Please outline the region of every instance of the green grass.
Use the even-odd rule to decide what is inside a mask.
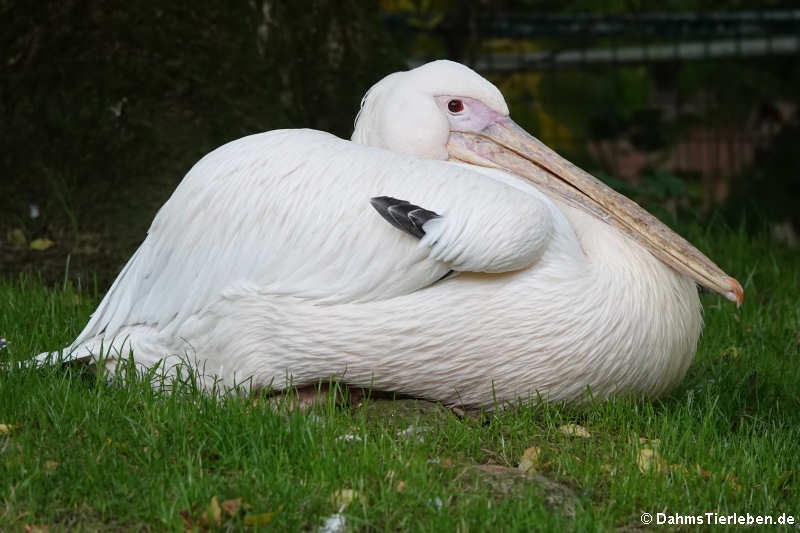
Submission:
[[[714,295],[704,294],[706,329],[695,361],[681,386],[664,399],[649,401],[619,400],[579,407],[559,405],[521,406],[462,420],[445,410],[420,402],[367,401],[359,408],[336,407],[331,399],[308,414],[273,408],[261,397],[210,397],[186,382],[170,394],[155,391],[138,379],[110,383],[80,368],[0,371],[0,423],[14,426],[0,438],[0,530],[21,531],[32,524],[52,530],[183,530],[188,520],[195,528],[215,495],[219,502],[240,497],[248,505],[232,517],[223,510],[217,530],[314,530],[341,507],[335,493],[352,488],[356,497],[344,508],[350,530],[473,531],[538,531],[640,529],[642,512],[692,514],[708,512],[800,517],[800,264],[799,258],[769,242],[728,231],[689,234],[743,282],[747,296],[741,310]],[[82,327],[98,298],[70,287],[48,288],[28,278],[0,281],[0,335],[7,338],[10,346],[0,354],[3,361],[24,359],[45,349],[66,345]],[[513,474],[525,448],[541,448],[536,468],[541,477]],[[649,447],[661,455],[665,471],[642,472],[636,462],[642,449]],[[558,430],[566,423],[582,424],[591,434],[590,438],[567,437]],[[488,472],[473,467],[487,464],[512,467]],[[412,425],[423,439],[401,433]],[[653,524],[652,530],[675,530]]]

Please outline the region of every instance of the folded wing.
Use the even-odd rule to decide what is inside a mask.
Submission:
[[[122,326],[149,325],[168,333],[230,289],[253,284],[269,293],[313,300],[321,305],[389,298],[412,292],[436,282],[450,271],[502,272],[524,268],[536,262],[550,239],[553,207],[544,197],[525,193],[462,166],[404,156],[342,140],[328,134],[307,130],[285,130],[250,136],[228,144],[207,155],[194,166],[156,216],[144,242],[129,261],[73,346],[98,335],[113,336]],[[370,203],[376,196],[402,199],[435,216],[418,218],[423,235],[412,235],[387,223]]]

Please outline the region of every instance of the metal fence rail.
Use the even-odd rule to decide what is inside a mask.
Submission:
[[[460,59],[506,88],[528,84],[530,90],[506,91],[512,109],[542,118],[531,126],[557,149],[592,160],[591,165],[636,183],[642,174],[668,172],[698,184],[703,205],[710,206],[728,196],[731,178],[752,172],[763,152],[768,152],[774,139],[799,119],[800,87],[791,88],[792,72],[800,68],[800,9],[694,13],[649,13],[615,16],[501,13],[458,21],[445,17],[439,21],[390,15],[384,23],[404,43],[420,36],[441,43],[441,49],[462,52]],[[606,99],[586,100],[596,85],[619,82],[619,95],[625,91],[625,76],[645,80],[649,96],[636,110],[620,109],[613,89]],[[597,123],[614,123],[615,131],[598,133]],[[433,58],[419,56],[408,60],[412,68]],[[660,142],[637,142],[643,131]],[[562,80],[565,94],[551,96]],[[543,82],[550,85],[549,101],[543,91]],[[687,80],[694,76],[694,86],[687,88]],[[455,39],[461,46],[452,48]]]
[[[505,39],[546,44],[549,49],[535,52],[482,54],[470,61],[475,68],[484,72],[511,72],[553,68],[554,65],[574,65],[584,63],[645,63],[653,61],[686,61],[738,57],[800,54],[800,9],[783,10],[695,13],[652,13],[618,16],[574,15],[535,15],[500,13],[490,17],[479,17],[470,24],[472,38],[484,42],[493,39]],[[423,33],[435,38],[464,30],[445,19],[440,24],[399,15],[386,15],[386,28],[398,35],[408,36]],[[411,67],[424,63],[430,57],[415,57],[408,60]]]

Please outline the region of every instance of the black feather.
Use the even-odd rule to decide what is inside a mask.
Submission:
[[[404,200],[401,200],[386,196],[371,198],[370,203],[383,218],[396,228],[406,232],[415,237],[422,238],[425,234],[422,226],[427,222],[432,219],[441,217],[437,213],[420,207]],[[445,280],[454,274],[454,270],[450,270],[433,283]]]
[[[423,208],[404,200],[401,200],[386,196],[371,198],[370,203],[383,218],[393,226],[417,238],[422,238],[425,234],[422,226],[431,219],[441,217],[437,213]]]

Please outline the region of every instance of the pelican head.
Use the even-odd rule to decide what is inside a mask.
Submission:
[[[705,287],[740,305],[744,299],[741,285],[688,242],[633,201],[614,191],[597,179],[560,156],[511,120],[507,104],[497,87],[464,65],[440,59],[409,71],[391,74],[378,82],[365,95],[355,126],[352,141],[425,158],[457,161],[480,166],[499,169],[531,182],[546,193],[607,223],[640,244],[667,265]]]

